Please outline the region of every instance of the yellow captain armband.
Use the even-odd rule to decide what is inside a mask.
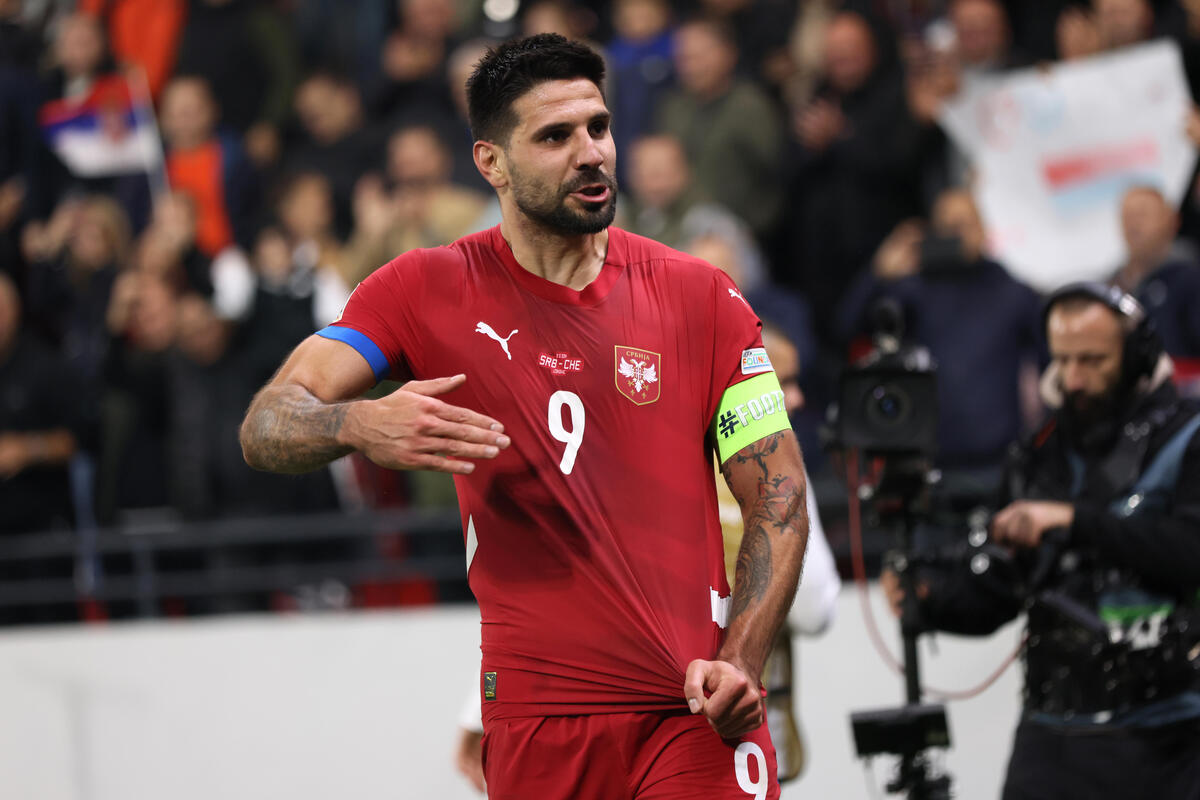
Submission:
[[[790,424],[784,402],[784,395],[774,371],[760,374],[727,388],[719,404],[712,426],[713,436],[716,443],[719,461],[722,465],[734,454],[743,448],[771,434],[790,429]]]

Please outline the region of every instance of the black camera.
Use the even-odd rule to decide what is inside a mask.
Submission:
[[[851,720],[857,753],[860,758],[881,754],[903,755],[916,753],[929,748],[948,748],[950,744],[949,730],[944,706],[939,704],[914,704],[901,707],[851,713]]]
[[[925,275],[940,276],[947,276],[965,273],[973,265],[967,259],[962,238],[956,235],[944,235],[930,234],[923,239],[920,248],[920,269]]]
[[[869,454],[905,454],[931,456],[936,453],[938,418],[936,376],[932,361],[924,349],[912,348],[888,354],[874,354],[866,361],[845,370],[841,376],[838,412],[838,437],[842,446],[857,449]]]

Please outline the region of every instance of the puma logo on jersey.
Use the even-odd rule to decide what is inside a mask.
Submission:
[[[478,322],[474,332],[485,335],[489,338],[494,340],[499,344],[510,361],[512,357],[508,344],[508,340],[519,331],[517,329],[513,329],[507,337],[500,337],[491,326],[484,322]]]
[[[742,295],[741,293],[732,288],[728,288],[728,291],[731,297],[732,298],[736,298],[740,300],[748,305],[748,303]]]

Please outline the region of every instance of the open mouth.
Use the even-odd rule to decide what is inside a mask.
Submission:
[[[590,184],[582,187],[571,193],[574,195],[587,202],[598,202],[606,200],[609,196],[609,187],[601,182],[596,184]]]

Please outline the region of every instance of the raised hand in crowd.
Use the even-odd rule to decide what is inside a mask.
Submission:
[[[873,272],[878,277],[885,280],[896,280],[915,274],[920,267],[920,247],[924,237],[924,226],[919,220],[911,219],[900,223],[884,240],[876,252],[872,265]]]
[[[13,177],[0,184],[0,231],[8,229],[17,218],[21,210],[26,193],[25,181],[19,177]]]
[[[951,52],[942,52],[922,46],[917,48],[911,55],[908,63],[906,89],[910,113],[919,122],[927,125],[935,123],[943,102],[957,93],[961,84],[961,69],[956,56]]]
[[[83,203],[80,198],[72,197],[60,203],[47,222],[32,221],[23,228],[21,243],[24,256],[28,262],[46,261],[55,258],[63,251],[83,209]]]
[[[838,106],[826,100],[817,100],[796,114],[794,123],[796,133],[803,145],[810,150],[819,152],[827,149],[846,130],[846,120]]]
[[[396,223],[398,211],[394,199],[388,194],[379,175],[369,174],[360,179],[355,186],[353,201],[353,208],[355,224],[355,233],[370,238],[378,238],[384,236]]]

